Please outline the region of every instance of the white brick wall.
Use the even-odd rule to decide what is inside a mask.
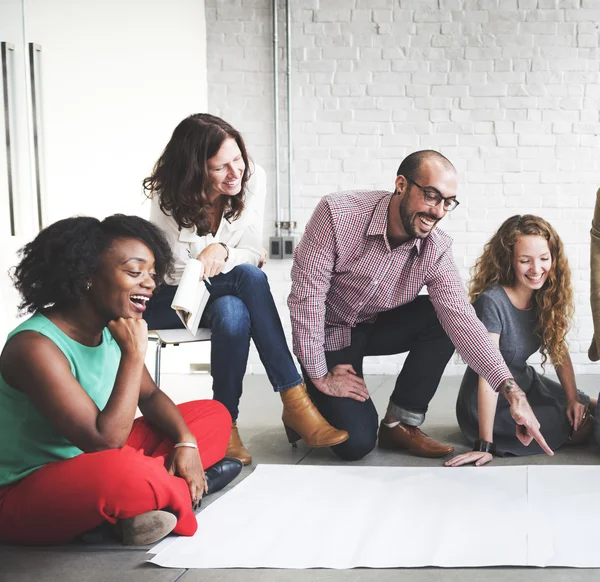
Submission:
[[[425,148],[437,149],[453,161],[460,173],[460,208],[441,224],[455,238],[454,253],[464,279],[489,236],[506,217],[516,213],[534,212],[551,221],[565,242],[573,271],[577,302],[576,324],[570,336],[573,359],[578,373],[596,373],[600,368],[588,363],[586,353],[592,332],[589,304],[588,237],[595,192],[600,184],[600,47],[600,2],[596,0],[293,0],[293,95],[294,193],[293,218],[302,228],[320,197],[333,191],[356,188],[392,188],[397,166],[406,153]],[[271,0],[207,0],[209,108],[243,132],[253,157],[265,167],[273,184],[272,59]],[[270,263],[267,267],[284,324],[289,331],[289,318],[285,304],[289,283],[289,262]],[[397,373],[402,358],[370,358],[364,369],[371,373]],[[274,196],[272,192],[267,204],[265,236],[272,234]],[[287,202],[286,153],[282,147],[282,201]],[[285,64],[282,57],[280,88],[285,97]],[[252,355],[251,371],[261,371],[256,354]],[[446,373],[460,373],[463,367],[452,363]],[[282,117],[282,145],[286,144],[285,121]],[[280,1],[283,39],[283,5]]]

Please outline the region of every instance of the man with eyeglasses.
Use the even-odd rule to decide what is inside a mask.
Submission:
[[[295,253],[292,271],[292,288],[288,301],[291,316],[294,351],[300,362],[309,394],[323,416],[334,426],[349,431],[349,440],[331,448],[343,460],[359,460],[373,449],[378,439],[381,448],[408,451],[419,456],[441,458],[455,449],[429,437],[419,429],[447,364],[455,348],[471,368],[508,399],[518,436],[526,445],[535,439],[548,454],[552,454],[540,431],[540,426],[521,389],[517,386],[499,352],[470,305],[451,253],[451,237],[435,227],[443,217],[458,206],[456,170],[449,160],[438,152],[427,150],[412,153],[402,161],[397,173],[394,193],[383,191],[350,191],[325,196],[314,211]],[[363,378],[363,360],[365,356],[398,354],[408,352],[378,433],[378,416]],[[418,295],[425,286],[429,295]]]

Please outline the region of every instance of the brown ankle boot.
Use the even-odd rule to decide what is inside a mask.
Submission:
[[[280,392],[283,403],[282,420],[290,443],[294,445],[301,437],[307,445],[313,447],[325,447],[338,445],[350,438],[346,431],[335,429],[325,420],[312,401],[306,391],[304,382],[290,389]]]
[[[225,455],[227,457],[232,457],[241,461],[244,465],[248,465],[252,462],[252,458],[248,451],[245,447],[240,437],[236,422],[233,421],[231,433],[227,449]]]

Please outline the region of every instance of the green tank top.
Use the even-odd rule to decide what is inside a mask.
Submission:
[[[0,487],[18,481],[39,468],[49,463],[71,458],[81,454],[82,450],[73,445],[55,429],[49,419],[44,416],[24,393],[9,386],[0,373]],[[85,346],[71,339],[46,317],[40,313],[36,313],[16,328],[8,335],[7,341],[20,332],[31,330],[41,334],[50,339],[61,351],[69,362],[72,374],[101,411],[105,407],[113,388],[121,355],[119,347],[107,328],[103,330],[101,344],[96,347]]]

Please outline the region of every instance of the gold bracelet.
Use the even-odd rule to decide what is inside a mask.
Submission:
[[[179,442],[181,443],[176,443],[173,448],[187,447],[191,448],[198,449],[198,447],[196,443],[190,442]]]

